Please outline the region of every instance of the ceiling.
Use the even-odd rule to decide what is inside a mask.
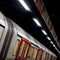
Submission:
[[[15,22],[30,34],[39,41],[43,44],[49,49],[54,52],[54,53],[58,55],[58,52],[54,49],[56,48],[53,48],[52,44],[45,38],[47,37],[43,35],[45,34],[42,34],[41,29],[45,29],[46,30],[48,34],[51,38],[53,41],[53,38],[45,23],[40,14],[39,13],[39,12],[34,3],[32,0],[25,0],[29,7],[31,8],[32,12],[32,13],[25,10],[22,6],[18,1],[19,0],[0,0],[0,9],[3,13],[3,14],[11,19]],[[53,7],[52,5],[54,4],[48,2],[52,2],[52,0],[47,1],[49,0],[45,0],[45,4],[48,12],[51,18],[51,20],[54,26],[56,32],[58,36],[60,36],[59,32],[60,34],[59,28],[60,28],[59,24],[59,22],[57,14],[57,7],[54,8],[55,4]],[[34,17],[37,17],[39,21],[42,25],[44,27],[40,28],[34,23],[34,22],[32,18]],[[54,40],[53,42],[56,44],[56,43]],[[59,49],[57,45],[56,45],[58,49]],[[54,0],[54,1],[55,1],[56,0]],[[51,4],[51,5],[50,6],[50,4]],[[52,6],[52,7],[51,8],[51,6]],[[56,13],[55,14],[55,12],[56,12]],[[47,41],[47,42],[46,43],[46,41]],[[58,27],[58,26],[59,26],[59,27]]]
[[[60,42],[60,15],[59,17],[60,11],[59,5],[60,7],[60,5],[58,0],[43,0],[45,4],[47,10],[50,17],[55,30],[57,35],[59,39]]]

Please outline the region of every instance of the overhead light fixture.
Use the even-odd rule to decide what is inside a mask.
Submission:
[[[60,51],[55,47],[55,48],[58,52],[60,55]]]
[[[46,35],[47,35],[46,31],[44,30],[42,30],[43,34]]]
[[[48,40],[51,40],[50,37],[47,37]]]
[[[57,50],[58,50],[56,47],[54,48]]]
[[[40,27],[41,27],[41,25],[38,20],[39,19],[33,18],[34,22]]]
[[[51,44],[54,44],[52,43],[54,42],[50,41]]]
[[[24,0],[18,0],[27,11],[31,11],[27,4],[26,4]]]
[[[60,54],[60,51],[57,52]]]
[[[53,46],[55,47],[54,43]]]
[[[53,45],[60,55],[60,52],[54,44]]]

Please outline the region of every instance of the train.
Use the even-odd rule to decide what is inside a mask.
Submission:
[[[1,12],[0,13],[0,60],[56,60],[57,58],[56,54],[55,54],[47,48],[32,36],[26,31],[14,22],[14,21],[7,17]]]

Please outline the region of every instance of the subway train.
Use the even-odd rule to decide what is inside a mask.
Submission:
[[[28,33],[14,22],[10,19],[8,17],[4,16],[4,14],[0,12],[0,60],[56,60],[57,58],[57,56],[42,44]]]

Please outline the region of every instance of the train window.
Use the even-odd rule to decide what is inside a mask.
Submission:
[[[0,42],[2,37],[4,30],[4,26],[0,24]]]
[[[15,43],[15,44],[12,55],[15,56],[16,56],[17,51],[20,43],[20,40],[17,39]]]
[[[23,57],[27,57],[26,56],[28,50],[29,44],[28,44],[24,42],[23,42],[20,48],[19,55],[19,56]]]
[[[41,60],[45,60],[46,58],[46,51],[43,51],[42,57]]]
[[[33,47],[32,44],[29,48],[28,54],[27,55],[29,58],[36,59],[37,54],[38,50],[36,47]]]
[[[23,58],[26,50],[27,44],[25,42],[23,50],[21,57],[22,56]]]
[[[40,49],[39,48],[36,60],[41,60],[42,55],[43,51],[44,50]]]
[[[26,46],[24,40],[21,44],[19,51],[18,56],[22,56],[23,50],[25,46]]]
[[[29,44],[27,44],[27,45],[24,56],[25,58],[27,56],[28,48],[29,48]]]
[[[31,46],[30,45],[29,50],[27,55],[30,59],[31,58],[33,54],[33,49],[35,49]]]
[[[16,58],[17,59],[18,59],[21,60],[19,59],[25,60],[26,57],[29,49],[30,44],[29,40],[28,42],[25,38],[22,38],[21,41],[19,49],[18,54]]]
[[[39,49],[34,48],[33,57],[33,59],[36,59],[37,54],[38,50]]]
[[[45,60],[48,60],[49,56],[49,54],[47,52]]]

